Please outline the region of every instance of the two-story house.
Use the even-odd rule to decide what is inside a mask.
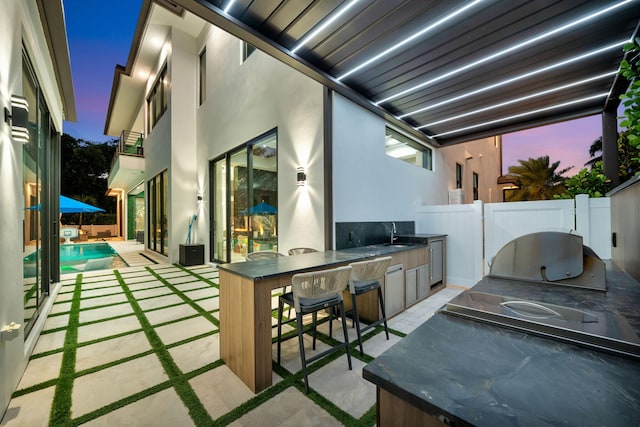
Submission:
[[[117,66],[104,133],[121,138],[109,179],[110,193],[118,198],[122,235],[129,240],[144,235],[145,247],[177,263],[180,245],[188,241],[205,243],[205,261],[232,261],[256,250],[277,250],[285,253],[290,247],[332,248],[336,222],[411,221],[415,205],[450,203],[450,190],[462,190],[464,204],[476,199],[497,202],[499,194],[496,183],[500,170],[500,139],[491,137],[443,150],[430,145],[428,141],[326,87],[302,73],[184,9],[163,2],[145,1],[126,66]]]

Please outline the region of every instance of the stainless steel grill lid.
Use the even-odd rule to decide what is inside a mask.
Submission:
[[[570,286],[574,286],[600,290],[606,290],[605,266],[601,259],[589,248],[583,245],[582,237],[578,235],[559,232],[539,232],[519,237],[504,245],[496,255],[490,267],[490,276],[494,277]]]

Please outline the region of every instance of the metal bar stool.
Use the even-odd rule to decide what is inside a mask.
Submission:
[[[352,263],[350,265],[352,269],[349,281],[349,289],[352,301],[353,313],[360,350],[364,355],[362,340],[362,333],[383,323],[387,340],[389,340],[389,336],[383,298],[381,284],[381,280],[389,266],[392,257],[381,257],[376,259]],[[361,328],[357,306],[357,296],[377,289],[379,303],[381,312],[381,318]]]
[[[305,354],[303,335],[303,315],[308,314],[313,314],[313,349],[315,349],[317,311],[328,309],[330,326],[335,314],[334,307],[339,307],[342,314],[344,310],[342,293],[347,287],[351,270],[350,265],[333,269],[297,274],[292,277],[292,291],[279,297],[277,347],[277,362],[280,363],[281,345],[282,338],[281,333],[283,307],[285,303],[295,308],[298,340],[306,393],[309,393],[307,365],[333,352],[346,348],[349,369],[352,370],[351,358],[346,321],[342,315],[342,322],[344,337],[344,342],[322,352],[308,359]]]

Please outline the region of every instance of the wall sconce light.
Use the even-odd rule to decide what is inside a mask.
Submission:
[[[29,132],[27,128],[28,120],[28,103],[25,97],[13,95],[11,98],[11,112],[5,107],[4,111],[5,121],[6,123],[11,125],[11,131],[13,139],[24,144],[29,141]]]
[[[297,186],[304,186],[307,178],[307,176],[303,167],[298,167],[297,170]]]
[[[200,193],[198,193],[197,196],[197,200],[198,202],[202,202],[203,200],[203,195]]]

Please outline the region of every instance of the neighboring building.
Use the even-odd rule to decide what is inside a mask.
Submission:
[[[104,133],[122,138],[109,179],[110,194],[117,195],[124,237],[131,239],[143,232],[146,247],[176,263],[179,258],[179,245],[187,241],[205,243],[205,261],[228,261],[240,259],[249,251],[272,249],[285,253],[291,247],[333,248],[335,223],[354,221],[411,221],[417,205],[448,204],[450,190],[455,188],[453,169],[456,162],[467,168],[464,174],[465,203],[473,201],[475,176],[477,198],[488,202],[501,200],[494,184],[500,174],[500,143],[493,138],[438,150],[390,125],[383,118],[330,91],[317,82],[189,12],[160,2],[145,1],[126,67],[117,66]],[[141,215],[143,194],[147,202]],[[298,175],[307,179],[298,185]]]
[[[62,1],[50,0],[3,0],[0,6],[0,104],[5,117],[0,128],[0,193],[0,227],[2,231],[0,242],[0,328],[4,329],[14,321],[20,327],[3,333],[0,342],[0,414],[4,412],[26,366],[59,286],[59,270],[58,205],[60,162],[60,137],[63,120],[75,120],[75,106]]]

